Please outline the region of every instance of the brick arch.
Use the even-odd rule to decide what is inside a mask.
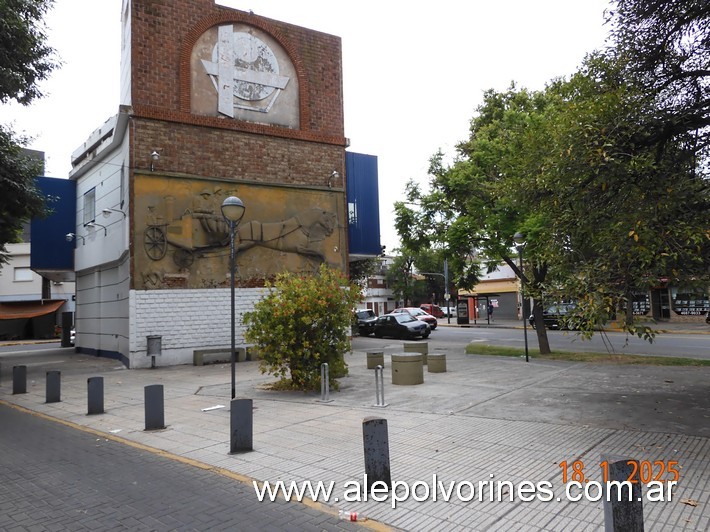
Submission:
[[[190,103],[191,97],[190,58],[196,41],[207,31],[215,26],[228,23],[242,23],[254,26],[269,34],[283,47],[294,66],[298,78],[299,92],[298,98],[299,112],[299,130],[306,131],[310,122],[310,107],[307,100],[309,92],[307,75],[299,54],[289,40],[284,37],[281,32],[268,22],[251,14],[236,12],[223,12],[209,15],[197,23],[186,35],[180,50],[179,67],[180,112],[191,113]]]

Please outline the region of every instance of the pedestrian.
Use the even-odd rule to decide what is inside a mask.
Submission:
[[[494,308],[492,303],[489,303],[488,306],[488,317],[489,321],[492,321],[493,312]]]

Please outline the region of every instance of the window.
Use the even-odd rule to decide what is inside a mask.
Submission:
[[[120,208],[122,209],[124,205],[124,200],[126,188],[126,172],[125,165],[121,165],[120,182]]]
[[[348,202],[348,221],[350,225],[357,225],[358,219],[357,204],[354,202]]]
[[[28,267],[14,267],[14,282],[28,282],[33,280],[33,274],[32,270]]]
[[[83,223],[84,225],[95,220],[95,188],[93,188],[84,194],[83,201]]]

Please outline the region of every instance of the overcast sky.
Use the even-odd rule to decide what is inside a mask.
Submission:
[[[541,90],[551,78],[572,75],[587,53],[604,46],[609,27],[602,25],[608,0],[443,0],[419,3],[391,0],[344,2],[336,0],[219,0],[220,4],[339,36],[343,47],[345,134],[351,141],[349,150],[378,156],[381,238],[389,253],[398,245],[393,216],[393,202],[401,197],[408,179],[425,182],[429,159],[439,148],[450,157],[457,142],[467,139],[469,123],[486,89],[505,90],[513,80],[518,86]],[[46,152],[46,176],[68,177],[71,154],[93,131],[119,110],[120,27],[121,0],[58,0],[47,18],[50,45],[55,48],[64,64],[42,87],[47,96],[26,108],[14,105],[2,106],[2,123],[12,123],[15,132],[35,137],[29,147]]]

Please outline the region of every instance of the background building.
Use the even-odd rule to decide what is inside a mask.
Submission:
[[[42,277],[32,269],[31,258],[31,236],[30,225],[26,224],[22,237],[23,242],[5,245],[9,255],[8,263],[0,265],[0,340],[27,339],[42,339],[55,338],[62,323],[62,313],[74,311],[74,283]]]

